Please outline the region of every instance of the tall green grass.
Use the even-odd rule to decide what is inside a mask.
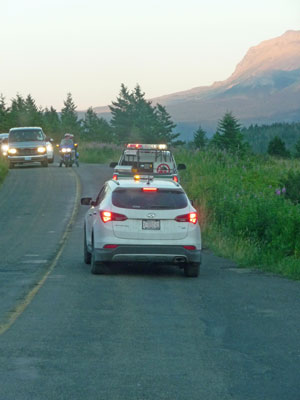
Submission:
[[[194,153],[188,152],[179,152],[176,156],[178,162],[185,162],[188,168],[182,175],[182,183],[191,198],[194,199],[200,214],[200,220],[203,230],[206,243],[219,254],[233,258],[241,265],[253,265],[264,270],[279,273],[295,279],[300,279],[300,204],[295,205],[286,198],[285,188],[280,184],[287,175],[290,169],[300,170],[300,163],[296,160],[277,160],[272,158],[260,156],[249,156],[243,159],[236,158],[225,153],[207,151]]]
[[[0,186],[4,180],[6,175],[8,171],[8,164],[6,160],[0,156]]]
[[[105,144],[94,142],[84,142],[80,144],[78,149],[79,151],[80,162],[106,164],[112,161],[118,161],[120,157],[123,147],[111,144]]]

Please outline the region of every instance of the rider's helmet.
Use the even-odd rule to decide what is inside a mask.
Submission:
[[[73,139],[74,137],[74,135],[69,133],[65,133],[64,138],[69,139]]]

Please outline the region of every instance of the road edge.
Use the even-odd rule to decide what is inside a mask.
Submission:
[[[79,200],[81,195],[82,187],[79,175],[72,169],[72,171],[75,177],[76,185],[76,192],[74,205],[72,213],[70,219],[60,240],[58,246],[58,250],[55,256],[50,263],[49,266],[44,274],[29,292],[18,302],[13,311],[9,312],[9,316],[6,321],[0,324],[0,336],[6,332],[22,314],[30,304],[33,300],[36,295],[42,287],[46,281],[49,276],[56,266],[60,258],[65,247],[70,234],[78,213],[80,204]]]

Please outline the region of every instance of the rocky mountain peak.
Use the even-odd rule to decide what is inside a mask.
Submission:
[[[300,31],[289,30],[279,37],[264,41],[256,46],[250,48],[243,59],[237,66],[233,74],[229,77],[228,82],[236,81],[260,74],[265,71],[277,70],[290,71],[300,68]]]

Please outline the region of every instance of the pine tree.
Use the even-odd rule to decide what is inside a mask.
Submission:
[[[67,93],[67,98],[64,102],[64,106],[61,111],[61,118],[62,128],[64,133],[79,134],[80,132],[80,121],[78,121],[78,117],[76,112],[76,108],[77,108],[72,98],[72,97],[71,93]]]
[[[224,150],[234,154],[240,154],[245,152],[247,146],[243,142],[243,136],[240,130],[241,126],[236,118],[232,114],[231,112],[227,112],[221,120],[219,120],[218,125],[217,131],[213,138],[211,143],[215,147],[221,149],[219,150]]]
[[[295,145],[295,149],[296,151],[295,156],[298,158],[300,158],[300,140],[299,138]]]
[[[123,83],[117,101],[113,102],[110,108],[112,115],[111,123],[115,136],[119,142],[137,141],[141,141],[145,143],[170,143],[180,134],[173,134],[172,131],[175,126],[165,108],[159,104],[154,108],[150,102],[145,99],[145,95],[138,84],[130,93]]]
[[[290,153],[286,148],[285,143],[277,136],[276,136],[269,142],[268,149],[268,154],[279,157],[286,158],[290,157]]]
[[[113,142],[112,130],[108,122],[103,118],[99,118],[94,111],[92,107],[90,107],[85,114],[84,121],[83,119],[82,125],[83,129],[82,130],[82,137],[89,140],[96,140],[104,143],[108,143]]]
[[[42,111],[37,108],[35,101],[29,93],[24,102],[25,116],[25,125],[28,126],[41,126],[43,122],[43,115]]]
[[[193,143],[195,148],[201,150],[202,150],[206,147],[207,143],[207,140],[206,133],[199,125],[199,127],[195,133],[194,134],[194,138]]]
[[[61,121],[60,122],[59,116],[56,110],[51,106],[50,109],[46,108],[43,115],[43,124],[45,131],[48,135],[52,137],[56,140],[59,141],[60,138],[62,134],[62,130]]]
[[[0,96],[0,132],[8,132],[8,131],[10,128],[9,115],[9,111],[6,107],[5,99],[2,93]]]

